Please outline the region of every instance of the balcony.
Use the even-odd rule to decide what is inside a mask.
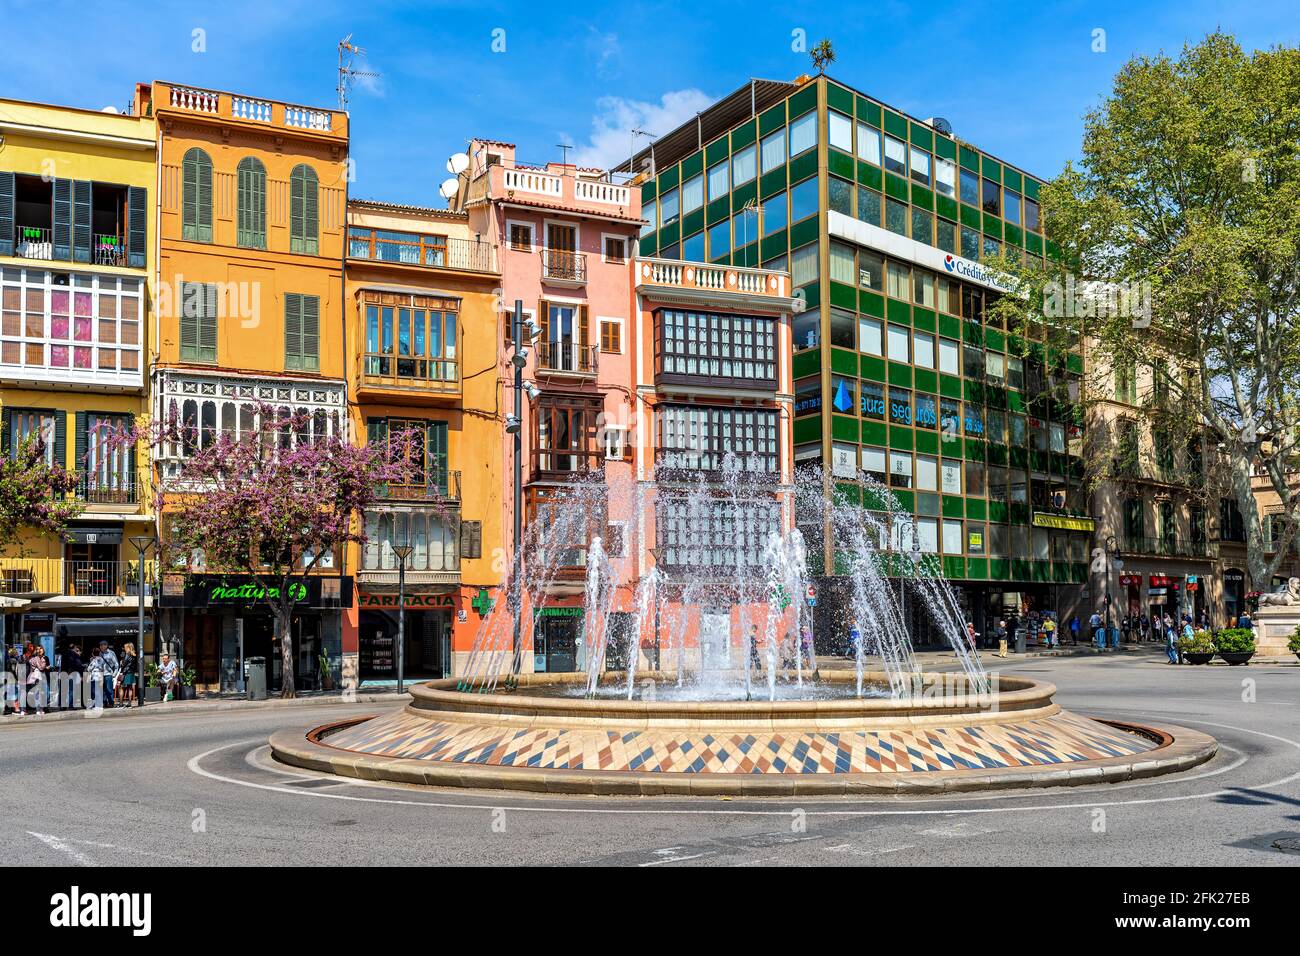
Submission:
[[[348,233],[348,258],[370,261],[448,270],[492,274],[496,272],[495,258],[495,246],[489,242],[434,235],[352,227]]]
[[[1135,555],[1195,559],[1207,559],[1217,557],[1217,542],[1192,540],[1176,537],[1154,537],[1122,536],[1117,539],[1117,547],[1120,552]]]
[[[147,193],[144,188],[90,180],[77,180],[15,174],[10,223],[14,231],[0,235],[0,255],[46,262],[70,262],[108,267],[141,269],[145,268],[148,237]]]
[[[140,511],[147,498],[147,482],[143,479],[115,475],[84,472],[76,475],[77,483],[71,497],[85,504],[90,512],[121,512],[134,513]]]
[[[518,162],[512,156],[494,157],[489,164],[475,171],[465,194],[465,202],[472,203],[485,200],[525,206],[560,209],[565,213],[576,212],[633,225],[640,222],[640,190],[611,182],[607,176],[560,163],[535,164],[531,165]]]
[[[252,124],[347,137],[346,115],[332,110],[318,109],[205,89],[174,85],[160,82],[154,84],[152,104],[155,112],[174,111],[201,117],[240,121]]]
[[[459,367],[456,359],[403,357],[385,353],[366,352],[363,356],[362,371],[359,389],[395,389],[455,395],[460,393]]]
[[[458,469],[428,475],[426,480],[414,480],[404,483],[393,482],[380,485],[376,492],[379,498],[390,501],[435,502],[445,502],[459,506],[461,499],[461,473]]]
[[[658,301],[690,305],[746,307],[784,313],[795,312],[795,300],[791,295],[790,277],[787,272],[769,269],[706,265],[701,263],[640,257],[635,260],[634,279],[638,291]]]
[[[561,482],[570,482],[592,480],[603,481],[605,456],[604,450],[567,448],[559,450],[536,446],[531,451],[530,481]]]
[[[578,286],[587,282],[586,254],[548,249],[541,252],[543,278],[549,282]]]
[[[97,599],[139,596],[138,561],[74,561],[57,558],[0,558],[0,594],[40,599],[58,596]],[[145,563],[146,597],[157,572],[156,561],[149,560]]]
[[[563,375],[579,377],[594,377],[597,369],[597,358],[599,350],[597,346],[568,343],[540,342],[537,346],[538,375]]]

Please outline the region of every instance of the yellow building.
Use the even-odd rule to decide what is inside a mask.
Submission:
[[[0,99],[0,445],[10,455],[25,437],[41,436],[47,457],[77,474],[76,497],[85,507],[62,541],[46,535],[29,534],[0,559],[0,594],[6,607],[6,641],[41,640],[50,652],[74,642],[86,653],[103,638],[116,647],[136,638],[140,593],[133,536],[152,532],[144,457],[107,441],[107,430],[131,425],[147,406],[152,351],[150,278],[155,264],[156,125],[154,118]]]
[[[497,250],[489,238],[474,233],[465,213],[355,200],[348,205],[347,313],[346,330],[354,433],[368,441],[397,441],[413,454],[409,482],[385,488],[385,503],[366,514],[367,545],[348,562],[356,570],[358,606],[344,627],[345,668],[355,660],[360,681],[383,681],[397,678],[398,547],[412,548],[405,562],[405,676],[414,679],[457,675],[502,577],[503,511],[501,488],[503,410],[498,407],[496,381],[499,343],[495,307],[500,279]]]
[[[257,408],[267,406],[279,416],[307,415],[314,433],[346,434],[345,331],[342,316],[348,129],[346,113],[157,82],[138,90],[136,112],[156,117],[158,133],[158,351],[153,392],[156,416],[195,428],[200,442],[257,428]],[[207,575],[197,574],[188,581],[164,580],[161,598],[163,637],[197,673],[197,685],[242,688],[244,659],[264,656],[270,688],[281,683],[282,656],[267,607],[219,597],[234,589],[205,587]],[[321,580],[295,618],[292,637],[297,687],[311,689],[319,682],[318,655],[329,655],[337,678],[343,611],[353,601],[341,554],[321,564]],[[154,461],[164,479],[179,472],[181,448]]]

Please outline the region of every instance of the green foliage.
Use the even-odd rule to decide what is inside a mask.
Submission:
[[[0,458],[0,549],[18,541],[24,528],[35,530],[56,538],[62,535],[67,523],[81,513],[82,505],[69,496],[76,488],[76,478],[60,464],[47,464],[44,443],[32,436],[18,444],[11,455]]]
[[[1210,632],[1203,630],[1194,631],[1193,637],[1182,637],[1177,640],[1177,647],[1183,654],[1198,653],[1214,653],[1216,649],[1215,644]]]
[[[192,667],[187,667],[180,672],[179,678],[182,685],[187,686],[193,686],[197,677],[196,670]]]
[[[1294,653],[1300,654],[1300,626],[1298,626],[1288,642],[1288,649]]]
[[[1248,628],[1233,628],[1219,631],[1215,636],[1214,643],[1216,651],[1220,653],[1253,653],[1255,649],[1255,642],[1253,631]]]
[[[155,662],[147,662],[145,665],[145,681],[146,687],[156,687],[160,686],[161,674],[161,667]]]
[[[817,43],[810,52],[813,65],[819,74],[824,74],[826,67],[835,61],[836,57],[831,41],[824,38]]]

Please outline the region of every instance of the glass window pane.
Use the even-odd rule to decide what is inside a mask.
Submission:
[[[879,131],[863,123],[859,123],[857,127],[857,157],[876,166],[880,166],[880,135]]]
[[[794,186],[790,189],[791,207],[791,222],[796,223],[818,212],[818,180],[816,176]]]
[[[828,135],[829,145],[848,153],[853,153],[853,123],[850,118],[831,109],[828,113]]]
[[[766,173],[783,165],[786,160],[786,127],[782,127],[762,139],[760,153],[761,172]]]
[[[753,144],[732,155],[732,180],[733,188],[748,182],[755,178],[756,172],[756,148]]]
[[[790,154],[792,158],[816,146],[817,139],[816,134],[817,114],[815,110],[792,121],[789,126],[790,148]]]

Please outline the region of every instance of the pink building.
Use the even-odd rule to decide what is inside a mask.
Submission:
[[[502,281],[499,335],[509,339],[511,314],[517,301],[543,331],[530,347],[524,377],[536,386],[539,396],[525,404],[522,418],[525,523],[555,521],[557,494],[572,503],[574,485],[589,486],[590,512],[583,521],[565,520],[567,542],[558,542],[543,607],[533,608],[536,622],[532,659],[525,653],[524,670],[570,671],[579,668],[583,585],[587,546],[598,533],[615,555],[625,543],[627,496],[606,494],[597,487],[631,488],[633,479],[628,433],[632,419],[632,388],[630,259],[640,227],[640,190],[610,182],[605,172],[557,163],[534,166],[517,163],[513,144],[474,138],[453,207],[469,212],[471,228],[500,249]],[[484,480],[499,480],[507,507],[505,540],[500,543],[507,567],[512,554],[513,438],[503,431],[506,469]],[[511,349],[504,349],[496,373],[499,382],[497,412],[503,419],[513,408]]]

